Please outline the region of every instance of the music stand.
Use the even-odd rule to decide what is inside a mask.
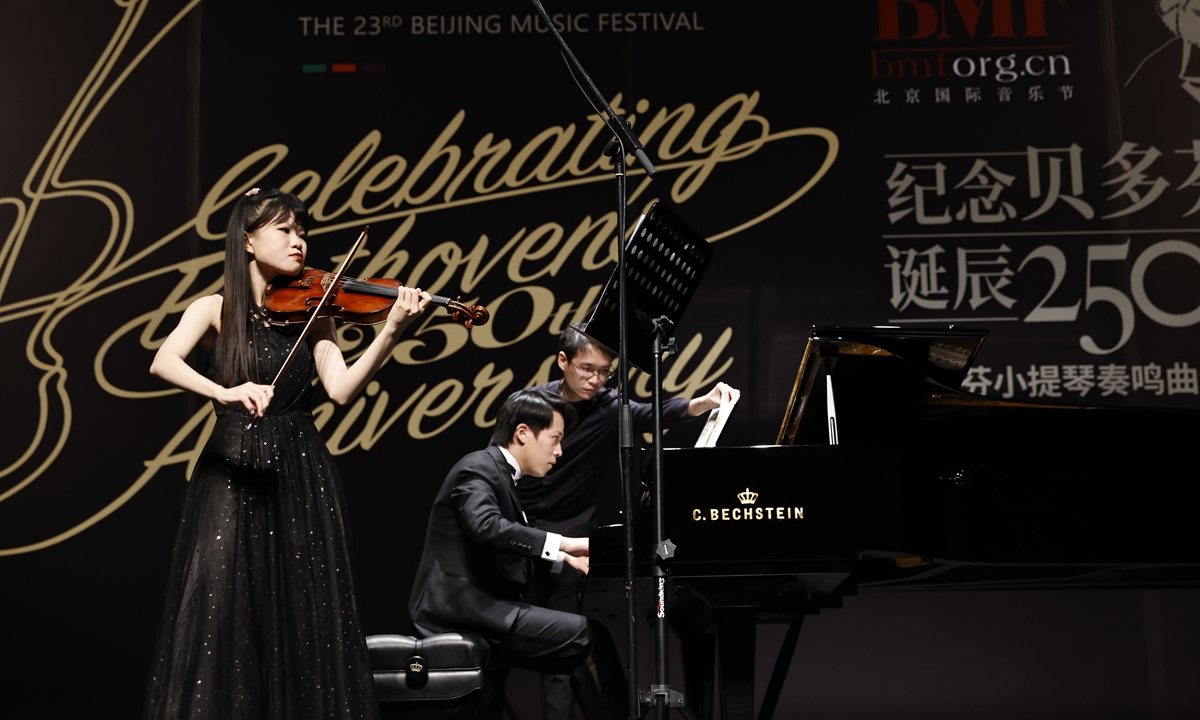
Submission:
[[[713,255],[713,249],[706,239],[689,227],[670,207],[657,200],[638,221],[625,247],[627,284],[629,362],[646,373],[653,367],[652,349],[656,334],[655,321],[664,317],[673,325],[678,323],[689,303]],[[615,357],[619,355],[612,349],[618,346],[618,269],[615,269],[590,317],[575,327]]]
[[[659,601],[655,619],[655,684],[638,698],[643,706],[655,706],[661,719],[669,707],[684,708],[684,697],[670,688],[668,665],[667,563],[674,555],[675,546],[665,535],[663,504],[662,391],[661,363],[664,346],[674,351],[674,329],[687,307],[712,257],[712,246],[665,204],[656,201],[638,221],[625,248],[626,348],[628,361],[651,376],[653,389],[654,465],[653,511],[656,560],[651,571]],[[575,328],[606,348],[612,348],[620,330],[619,295],[621,291],[621,268],[618,264],[589,319]],[[625,518],[627,538],[633,519],[627,508]],[[617,371],[628,377],[628,367],[620,367]]]

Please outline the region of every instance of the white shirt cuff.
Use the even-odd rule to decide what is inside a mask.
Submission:
[[[552,562],[550,571],[552,575],[561,573],[565,559],[565,554],[560,550],[562,537],[559,533],[548,532],[544,546],[541,555],[542,559]]]

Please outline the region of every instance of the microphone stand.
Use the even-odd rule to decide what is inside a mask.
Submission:
[[[539,0],[530,0],[555,39],[568,69],[600,119],[604,121],[615,137],[606,150],[613,158],[617,190],[618,260],[617,264],[619,332],[618,354],[620,406],[619,415],[620,462],[626,555],[625,584],[627,648],[628,716],[631,720],[641,718],[637,672],[634,582],[633,494],[632,483],[633,451],[633,431],[629,392],[629,368],[628,355],[625,241],[626,229],[626,156],[633,155],[648,175],[652,178],[657,172],[640,142],[625,119],[617,115],[573,54]],[[664,716],[666,709],[661,697],[657,696],[660,718]],[[666,685],[666,677],[656,678],[658,686]],[[666,647],[655,651],[665,655]]]

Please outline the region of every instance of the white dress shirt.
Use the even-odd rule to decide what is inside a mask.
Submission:
[[[565,559],[565,554],[561,550],[561,534],[551,532],[547,532],[546,540],[541,555],[542,559],[552,562],[551,573],[556,574],[561,573]],[[501,452],[513,471],[513,480],[514,488],[523,474],[519,464],[513,455],[504,447],[499,447]],[[527,518],[522,510],[523,519],[528,523]]]

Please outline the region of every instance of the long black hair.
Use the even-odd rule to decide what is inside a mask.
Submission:
[[[249,276],[249,263],[252,257],[246,250],[247,235],[280,218],[292,217],[307,232],[309,216],[302,202],[294,196],[274,188],[265,188],[254,194],[242,196],[233,208],[227,227],[224,272],[224,296],[221,319],[220,338],[215,350],[215,364],[218,382],[228,388],[254,379],[255,360],[249,337],[247,319],[254,304]]]

